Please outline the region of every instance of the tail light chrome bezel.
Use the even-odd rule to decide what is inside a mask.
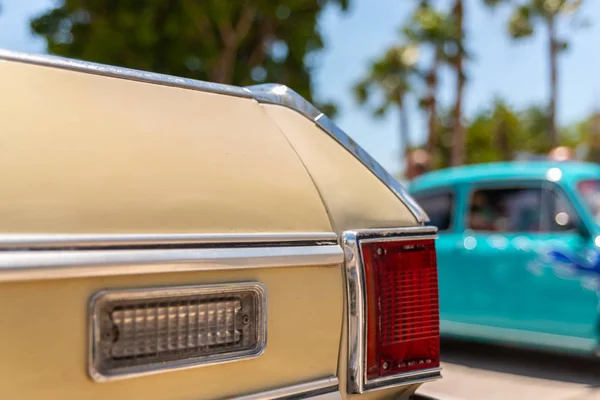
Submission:
[[[104,382],[191,368],[218,364],[235,361],[253,359],[263,354],[267,343],[267,288],[260,282],[237,282],[231,283],[202,285],[114,290],[103,290],[94,294],[89,302],[89,339],[88,372],[91,379],[97,382]],[[101,339],[99,317],[104,304],[111,302],[120,302],[137,301],[154,302],[158,299],[176,299],[182,297],[222,296],[235,295],[242,293],[252,293],[255,299],[255,312],[256,336],[255,345],[250,349],[215,354],[124,368],[107,373],[99,368],[100,355],[99,351]]]
[[[368,379],[366,371],[366,346],[367,316],[366,281],[361,244],[371,242],[405,241],[429,239],[437,239],[437,228],[430,226],[419,226],[402,228],[353,230],[344,232],[342,237],[345,256],[345,276],[347,288],[348,347],[348,366],[347,389],[349,393],[363,393],[386,388],[405,386],[437,379],[441,377],[441,367],[432,368],[402,373],[397,375]]]

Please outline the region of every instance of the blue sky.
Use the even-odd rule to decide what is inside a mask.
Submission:
[[[392,173],[401,170],[397,115],[391,112],[384,119],[374,120],[368,111],[357,106],[352,97],[351,86],[367,72],[369,61],[399,40],[398,28],[415,2],[407,0],[354,0],[350,12],[341,15],[336,8],[327,9],[320,21],[327,47],[319,59],[319,68],[315,77],[319,97],[336,101],[341,108],[337,123]],[[465,100],[467,117],[489,105],[495,97],[501,97],[517,108],[546,101],[548,92],[548,61],[546,39],[543,28],[531,39],[515,44],[509,40],[505,32],[507,10],[502,9],[492,12],[480,5],[482,0],[466,0],[467,28],[470,34],[468,46],[475,57],[468,67],[469,80]],[[563,26],[563,33],[573,33],[570,50],[560,59],[559,122],[565,124],[582,118],[600,107],[600,48],[600,0],[586,0],[581,13],[593,22],[591,27],[575,32],[568,26]],[[54,0],[4,0],[0,18],[0,47],[24,52],[44,52],[44,43],[30,36],[28,19],[55,4]],[[425,141],[424,116],[418,113],[413,103],[411,115],[411,134],[413,145]],[[452,101],[454,81],[452,77],[445,74],[441,83],[442,101],[448,104]]]

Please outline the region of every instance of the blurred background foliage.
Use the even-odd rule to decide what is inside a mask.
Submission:
[[[497,99],[491,106],[482,110],[467,122],[466,164],[500,161],[509,161],[521,156],[547,155],[552,147],[548,137],[549,114],[545,108],[540,106],[532,106],[524,110],[517,110],[501,99]],[[558,144],[567,146],[577,151],[578,158],[595,162],[600,162],[600,113],[591,116],[584,121],[560,128],[558,134]],[[432,163],[434,169],[447,167],[450,163],[450,150],[453,131],[451,116],[446,111],[438,121],[439,138],[435,145]]]
[[[235,1],[209,0],[148,1],[142,0],[67,0],[58,2],[57,6],[32,20],[31,25],[34,34],[44,38],[49,53],[91,61],[209,81],[243,86],[266,82],[275,82],[287,85],[309,100],[313,101],[311,70],[318,65],[318,53],[325,46],[316,21],[323,8],[334,3],[346,11],[349,0],[280,0],[276,2],[267,0],[239,0]],[[321,109],[331,114],[335,113],[335,104],[315,101]]]
[[[491,105],[483,106],[476,115],[466,119],[463,114],[464,87],[468,84],[467,67],[473,58],[465,44],[468,31],[464,26],[464,17],[472,3],[461,0],[438,1],[430,0],[413,0],[414,11],[408,20],[402,23],[397,42],[373,61],[365,77],[355,85],[354,93],[358,103],[372,108],[376,116],[394,107],[400,116],[399,136],[404,146],[404,156],[417,147],[423,148],[431,155],[432,169],[461,164],[511,160],[519,156],[547,154],[549,150],[558,145],[565,145],[577,150],[578,156],[585,159],[599,161],[597,131],[594,117],[575,126],[558,127],[556,119],[558,103],[558,61],[560,54],[568,49],[569,36],[558,30],[559,24],[568,22],[571,29],[567,33],[572,35],[589,23],[578,12],[584,0],[482,0],[492,11],[500,7],[510,7],[510,18],[505,22],[508,36],[516,41],[531,37],[539,24],[548,38],[549,94],[547,105],[534,105],[524,110],[517,110],[502,99],[496,99]],[[428,121],[427,141],[419,146],[409,143],[403,106],[410,96],[415,96]],[[455,78],[454,103],[449,109],[440,109],[438,100],[439,76],[443,69],[449,69]],[[407,48],[411,50],[412,57],[390,57],[391,53],[401,54]],[[390,101],[390,92],[401,93]],[[388,74],[380,73],[387,68]]]
[[[466,46],[470,33],[464,22],[472,3],[464,0],[405,0],[412,10],[407,19],[399,22],[397,41],[371,62],[365,75],[350,88],[356,101],[378,117],[392,111],[399,115],[398,134],[403,145],[400,159],[404,160],[410,149],[423,148],[431,155],[433,169],[464,164],[514,159],[525,154],[546,154],[555,145],[566,145],[576,150],[579,158],[600,162],[600,112],[570,126],[557,126],[559,55],[568,49],[569,38],[588,23],[578,12],[583,0],[479,0],[493,11],[501,7],[510,9],[510,16],[506,22],[507,36],[515,40],[524,40],[539,30],[547,36],[549,76],[538,75],[534,79],[546,79],[549,89],[547,103],[519,110],[503,99],[496,99],[492,104],[482,105],[479,112],[467,119],[463,114],[464,92],[468,82],[468,67],[475,57]],[[289,86],[333,117],[337,109],[331,99],[314,99],[312,74],[319,65],[319,53],[325,48],[318,22],[323,9],[333,5],[345,11],[351,6],[350,0],[241,0],[235,1],[209,0],[148,1],[140,0],[61,0],[56,6],[33,19],[30,24],[34,34],[44,39],[49,53],[103,63],[197,79],[243,86],[275,81]],[[420,116],[408,115],[406,101],[416,101],[428,123],[425,143],[410,143],[409,119]],[[453,102],[443,108],[439,99],[440,76],[443,71],[449,71],[454,79],[452,86]],[[566,22],[574,29],[560,30],[559,25]]]

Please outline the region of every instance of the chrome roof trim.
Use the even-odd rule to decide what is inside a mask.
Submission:
[[[258,244],[262,243],[274,245],[281,243],[288,245],[295,243],[304,243],[313,245],[334,244],[338,243],[338,236],[333,232],[284,232],[280,233],[250,233],[214,234],[0,234],[0,250],[9,249],[65,249],[106,247],[146,247],[159,245],[164,246],[204,246],[218,243],[223,244]]]
[[[291,244],[286,246],[276,245],[253,247],[226,247],[124,250],[107,249],[97,250],[21,250],[0,252],[0,282],[58,279],[164,273],[235,270],[248,269],[298,267],[321,267],[341,264],[344,258],[342,249],[338,244],[295,246]]]
[[[250,86],[246,88],[208,82],[143,71],[48,55],[38,55],[14,52],[0,49],[0,60],[7,60],[58,68],[118,78],[151,83],[162,85],[223,94],[254,99],[260,103],[275,104],[284,106],[294,110],[315,122],[319,127],[331,136],[349,151],[389,188],[409,209],[419,223],[424,224],[429,221],[425,212],[407,192],[403,186],[394,178],[362,148],[334,123],[310,103],[298,94],[284,85],[274,84],[266,84]]]
[[[281,105],[294,110],[311,120],[315,121],[323,114],[313,105],[293,90],[284,85],[278,84],[263,84],[245,87],[259,103]]]
[[[246,396],[237,397],[236,400],[280,400],[292,398],[297,399],[342,399],[338,389],[339,382],[337,378],[332,376],[332,377],[280,388],[273,390]],[[333,396],[325,397],[329,394]],[[339,396],[334,396],[336,394]]]
[[[162,85],[236,96],[241,97],[252,98],[251,94],[243,88],[229,85],[214,83],[150,72],[73,59],[58,56],[23,53],[0,49],[0,60],[6,60],[57,68],[93,74]]]

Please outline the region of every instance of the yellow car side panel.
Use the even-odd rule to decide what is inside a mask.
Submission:
[[[307,172],[287,141],[255,100],[13,62],[0,61],[0,106],[4,118],[0,118],[0,185],[3,191],[0,211],[0,233],[198,233],[320,231],[331,231],[330,223],[318,194]]]
[[[337,232],[360,228],[379,228],[413,226],[417,224],[415,218],[401,201],[377,178],[351,154],[312,122],[293,110],[277,105],[263,105],[266,112],[277,124],[286,136],[304,163],[317,187]]]
[[[309,267],[144,275],[93,279],[74,279],[0,284],[0,314],[2,318],[2,331],[0,343],[0,392],[5,399],[141,399],[195,399],[224,398],[282,387],[336,374],[343,306],[343,279],[340,266]],[[204,284],[241,281],[260,281],[268,290],[268,335],[266,351],[256,359],[196,368],[116,381],[96,383],[87,377],[88,304],[91,294],[102,289]]]

